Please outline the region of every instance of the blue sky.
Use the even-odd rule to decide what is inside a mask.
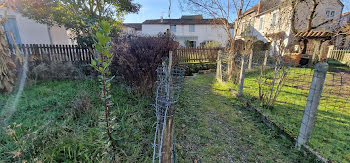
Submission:
[[[161,16],[165,17],[163,18],[168,18],[168,14],[169,2],[168,0],[135,0],[134,2],[141,4],[142,6],[138,14],[130,14],[125,16],[125,18],[124,22],[127,23],[140,23],[147,19],[160,19]],[[182,16],[180,15],[190,14],[192,13],[187,12],[182,12],[178,4],[178,0],[172,0],[171,14],[171,18],[178,18]]]
[[[142,5],[142,6],[138,14],[129,14],[125,16],[124,24],[125,23],[141,23],[146,20],[149,19],[160,19],[161,16],[165,17],[163,18],[168,18],[168,14],[169,0],[135,0],[133,1]],[[195,13],[181,11],[178,0],[172,0],[171,14],[171,18],[180,18],[182,14],[183,15],[193,14]],[[344,12],[349,11],[350,11],[350,0],[341,0],[345,5],[343,12],[344,10]]]

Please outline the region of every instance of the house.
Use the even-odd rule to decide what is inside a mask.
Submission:
[[[123,33],[132,34],[138,35],[142,33],[142,23],[125,23],[122,25],[122,29]]]
[[[73,44],[73,42],[68,35],[68,31],[64,27],[54,26],[51,27],[47,25],[38,23],[35,21],[25,17],[20,14],[20,13],[13,10],[9,10],[7,14],[7,19],[3,27],[7,34],[7,38],[11,38],[9,33],[12,32],[14,36],[15,40],[17,44]],[[3,7],[0,11],[0,16],[4,16],[5,10]],[[12,44],[12,40],[8,39],[9,43]]]
[[[343,13],[340,21],[340,25],[343,26],[347,24],[350,24],[350,12],[345,12],[347,13]]]
[[[156,35],[160,33],[164,33],[168,30],[175,36],[175,40],[179,42],[180,46],[186,46],[186,44],[195,47],[199,46],[207,41],[215,41],[219,42],[222,46],[226,46],[229,39],[225,31],[224,24],[222,21],[228,21],[225,19],[205,19],[200,15],[189,15],[187,16],[183,16],[179,19],[162,19],[164,18],[153,20],[147,20],[142,23],[142,34],[147,35]]]
[[[336,44],[337,48],[350,48],[350,16],[350,12],[345,12],[347,13],[343,13],[342,16],[340,23],[340,27],[341,26],[337,36]]]
[[[284,32],[285,34],[284,45],[294,45],[295,35],[299,32],[303,32],[307,30],[308,18],[310,14],[310,9],[312,6],[312,0],[306,0],[299,2],[295,8],[295,12],[293,12],[293,5],[291,0],[260,0],[258,4],[251,8],[246,10],[244,13],[239,12],[239,16],[235,25],[237,29],[236,38],[242,38],[246,35],[255,37],[259,40],[272,43],[272,50],[274,50],[276,43],[265,36],[275,33]],[[344,5],[340,0],[321,0],[315,11],[315,16],[312,21],[313,31],[319,31],[334,32],[339,27],[339,23]]]

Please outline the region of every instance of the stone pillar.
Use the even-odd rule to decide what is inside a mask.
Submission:
[[[246,56],[244,55],[242,55],[241,60],[241,67],[240,78],[239,83],[238,92],[237,96],[241,96],[243,93],[244,82],[245,74],[246,60]]]
[[[329,64],[320,62],[321,63],[316,64],[314,73],[311,86],[309,92],[309,93],[302,120],[297,140],[297,147],[300,147],[308,142],[309,139],[312,132],[312,131],[316,117],[320,100],[328,69],[328,65]]]
[[[222,82],[223,75],[222,74],[222,53],[223,53],[220,49],[218,52],[217,63],[216,78],[216,79],[218,82]]]

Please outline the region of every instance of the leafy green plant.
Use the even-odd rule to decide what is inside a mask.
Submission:
[[[212,48],[221,47],[221,43],[217,41],[207,41],[204,46],[206,48]]]
[[[103,102],[104,112],[104,116],[105,122],[101,123],[101,127],[105,125],[105,131],[107,136],[101,136],[106,139],[106,147],[107,155],[113,160],[117,159],[116,152],[116,140],[112,134],[112,126],[114,126],[114,122],[115,118],[112,118],[111,111],[111,107],[113,104],[111,100],[111,96],[110,92],[111,82],[114,77],[110,77],[111,73],[109,68],[112,62],[113,58],[113,54],[109,52],[111,48],[110,42],[112,38],[109,36],[111,29],[111,25],[106,21],[102,21],[98,24],[97,31],[95,37],[95,43],[94,45],[97,51],[97,59],[92,61],[91,66],[95,68],[100,74],[99,76],[100,86],[102,89],[101,95]]]

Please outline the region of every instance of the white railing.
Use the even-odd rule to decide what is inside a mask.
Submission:
[[[333,59],[340,62],[344,63],[350,66],[350,49],[330,49],[329,53],[328,58]]]

